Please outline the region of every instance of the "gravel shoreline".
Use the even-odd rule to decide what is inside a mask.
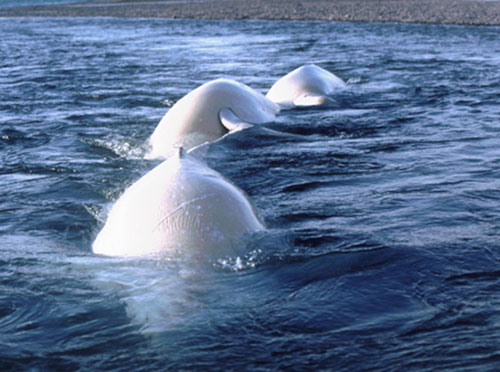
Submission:
[[[97,1],[57,5],[31,6],[7,8],[0,9],[0,17],[103,17],[138,18],[161,18],[232,19],[302,20],[354,21],[361,22],[389,22],[476,25],[500,25],[500,1],[456,0],[155,0],[103,0]]]

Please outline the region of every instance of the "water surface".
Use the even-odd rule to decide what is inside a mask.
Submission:
[[[82,0],[1,0],[0,3],[0,8],[3,7],[26,6],[38,5],[42,5],[59,4],[77,2]]]
[[[499,62],[498,28],[420,25],[301,22],[85,19],[4,19],[1,23],[0,66],[0,370],[16,370],[300,370],[373,371],[496,370],[499,360],[500,313],[499,228],[500,207]],[[284,111],[267,127],[283,134],[270,133],[257,127],[231,135],[209,148],[207,162],[246,191],[269,229],[241,243],[241,256],[196,263],[181,255],[162,260],[128,260],[100,257],[91,253],[91,243],[103,224],[107,209],[127,186],[158,163],[144,158],[143,144],[172,104],[202,83],[219,77],[234,78],[264,93],[280,77],[304,63],[315,63],[344,79],[349,87],[336,95],[334,108]]]

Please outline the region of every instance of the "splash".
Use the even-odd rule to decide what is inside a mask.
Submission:
[[[101,138],[90,139],[83,141],[92,146],[107,150],[119,157],[128,160],[140,160],[144,159],[148,150],[147,144],[137,142],[130,138],[115,134]]]

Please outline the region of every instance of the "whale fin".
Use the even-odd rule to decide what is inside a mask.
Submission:
[[[241,120],[231,109],[227,108],[222,108],[219,112],[219,119],[223,126],[229,131],[237,131],[252,127],[252,125]]]
[[[293,100],[293,104],[298,107],[322,106],[327,106],[332,104],[335,102],[330,98],[329,97],[322,95],[304,94],[297,97]]]

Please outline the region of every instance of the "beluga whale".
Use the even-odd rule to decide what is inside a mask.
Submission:
[[[149,139],[150,151],[148,158],[166,158],[171,155],[175,148],[181,146],[188,150],[203,143],[216,140],[230,131],[241,127],[241,123],[254,124],[260,124],[273,121],[279,109],[278,105],[272,102],[263,95],[248,86],[233,80],[220,78],[206,83],[195,89],[182,98],[165,114]]]
[[[307,64],[296,69],[279,79],[270,89],[266,95],[267,98],[276,103],[282,108],[321,106],[327,106],[335,102],[328,96],[337,91],[346,87],[345,82],[334,74],[314,64]]]
[[[133,184],[121,195],[111,208],[104,226],[97,236],[93,244],[93,252],[107,256],[138,257],[157,254],[181,252],[214,259],[237,255],[234,243],[245,234],[264,230],[264,226],[244,192],[203,162],[188,154],[184,148],[180,148],[175,155],[164,161]]]

